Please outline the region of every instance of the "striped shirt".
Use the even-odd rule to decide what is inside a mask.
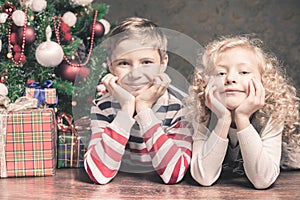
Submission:
[[[151,109],[147,109],[137,114],[134,118],[130,117],[127,113],[120,111],[120,105],[108,94],[95,101],[95,105],[91,109],[91,122],[92,134],[89,146],[84,158],[85,169],[92,180],[96,183],[101,184],[105,184],[115,177],[118,171],[137,173],[156,171],[165,183],[170,184],[179,182],[184,176],[189,166],[191,158],[192,132],[188,123],[183,116],[182,96],[173,90],[169,88],[158,100]]]

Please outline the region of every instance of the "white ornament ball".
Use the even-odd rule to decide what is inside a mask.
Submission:
[[[0,13],[0,23],[5,23],[7,18],[8,18],[8,14],[6,13]]]
[[[94,1],[92,0],[70,0],[71,2],[71,3],[83,6],[85,6],[92,3]]]
[[[77,20],[77,18],[73,12],[67,11],[69,12],[64,13],[63,17],[62,18],[64,22],[65,23],[71,27],[75,25]]]
[[[39,64],[45,67],[54,67],[58,65],[62,62],[64,54],[62,47],[57,43],[52,41],[48,41],[41,43],[37,48],[35,54],[36,59]]]
[[[105,30],[104,35],[108,34],[110,30],[110,24],[107,20],[103,19],[100,19],[99,22],[103,24]]]
[[[17,10],[13,12],[12,15],[12,19],[14,23],[18,26],[24,26],[25,21],[25,17],[26,17],[24,12],[20,10]]]
[[[7,96],[8,94],[8,90],[5,84],[1,83],[0,84],[0,95]]]
[[[32,0],[32,2],[30,6],[29,6],[31,10],[33,10],[35,12],[40,12],[46,8],[47,6],[47,1],[45,0]]]

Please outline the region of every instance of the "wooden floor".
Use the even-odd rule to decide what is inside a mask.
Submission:
[[[228,199],[232,200],[241,199],[269,199],[273,200],[282,199],[300,199],[300,171],[282,172],[276,183],[270,188],[266,190],[255,190],[247,180],[243,177],[232,177],[227,174],[221,177],[216,184],[210,187],[204,187],[200,186],[190,177],[189,173],[181,183],[172,185],[164,185],[156,174],[152,173],[148,174],[129,174],[120,172],[113,181],[106,185],[95,185],[90,181],[83,168],[78,169],[57,169],[56,176],[44,177],[35,177],[13,178],[0,179],[0,200],[9,199],[9,200],[20,199],[71,199],[75,200],[80,199],[168,199]]]

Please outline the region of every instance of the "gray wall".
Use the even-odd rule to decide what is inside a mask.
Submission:
[[[127,17],[136,16],[148,18],[162,27],[178,31],[187,35],[199,42],[200,44],[205,45],[218,36],[222,35],[242,33],[254,33],[265,42],[266,46],[279,57],[286,67],[287,74],[289,75],[299,91],[300,85],[300,80],[298,76],[300,69],[300,0],[95,0],[94,3],[101,2],[107,3],[110,7],[109,14],[105,16],[108,21],[118,23]],[[185,76],[188,77],[192,69],[181,60],[176,68]]]

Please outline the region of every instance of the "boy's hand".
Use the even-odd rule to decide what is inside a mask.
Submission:
[[[118,100],[121,106],[121,110],[124,112],[126,112],[132,117],[134,113],[135,109],[135,97],[116,83],[118,79],[119,78],[115,76],[109,73],[110,74],[108,74],[102,78],[102,83],[104,84],[111,95]]]
[[[236,108],[235,113],[235,121],[238,129],[242,130],[243,129],[247,127],[250,123],[250,119],[251,115],[261,108],[262,108],[265,102],[265,91],[263,86],[261,82],[260,82],[254,78],[252,78],[249,82],[249,88],[248,97]]]
[[[155,77],[152,82],[148,84],[140,90],[139,90],[134,94],[135,98],[136,106],[136,111],[137,113],[148,108],[152,108],[153,104],[164,94],[169,85],[171,81],[171,80],[167,74],[163,73]]]
[[[221,100],[227,101],[226,100],[224,97],[222,98],[217,90],[217,83],[214,82],[217,80],[213,79],[210,79],[205,89],[205,104],[217,117],[217,118],[222,120],[229,121],[231,120],[231,111],[226,108],[225,103],[222,103]]]

